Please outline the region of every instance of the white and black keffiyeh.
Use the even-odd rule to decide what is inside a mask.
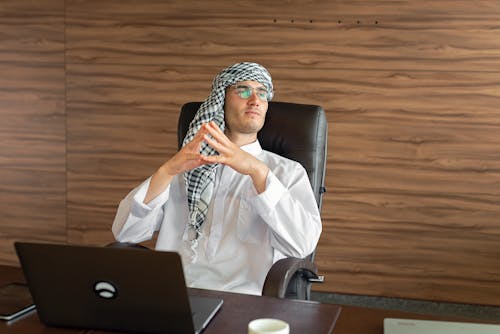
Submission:
[[[255,81],[265,86],[269,93],[268,100],[271,100],[273,93],[272,79],[268,71],[262,66],[256,63],[242,62],[230,66],[219,73],[215,78],[212,84],[212,89],[210,94],[200,107],[191,123],[182,145],[185,145],[191,141],[204,123],[214,121],[223,132],[225,128],[224,113],[225,92],[227,87],[241,81]],[[192,248],[195,250],[198,238],[201,234],[201,227],[206,217],[214,186],[216,164],[204,165],[184,173],[188,198],[189,214],[189,238],[193,243]],[[218,152],[203,142],[200,153],[207,156],[218,154]]]

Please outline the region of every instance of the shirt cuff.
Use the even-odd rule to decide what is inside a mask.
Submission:
[[[263,217],[269,214],[273,210],[284,194],[287,190],[275,175],[269,170],[266,180],[266,190],[263,192],[255,196],[248,199],[248,201],[256,210],[259,215]]]

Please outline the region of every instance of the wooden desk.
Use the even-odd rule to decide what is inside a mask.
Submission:
[[[210,323],[204,334],[246,333],[248,322],[257,318],[270,317],[282,319],[290,324],[291,333],[312,333],[316,334],[331,333],[340,312],[340,307],[336,305],[313,302],[298,301],[256,296],[197,289],[189,289],[193,294],[223,298],[224,303],[222,308]],[[47,327],[40,322],[36,312],[31,313],[10,323],[0,322],[0,333],[7,334],[43,333],[48,334],[59,333],[63,334],[86,333],[109,333],[109,332]],[[0,286],[12,281],[23,282],[24,278],[19,268],[0,266]]]
[[[478,322],[474,320],[439,316],[425,315],[394,310],[389,310],[363,307],[343,306],[339,317],[339,306],[328,304],[275,299],[275,298],[253,296],[196,289],[191,290],[201,295],[212,296],[218,296],[224,298],[224,306],[203,334],[214,334],[239,333],[246,334],[246,326],[251,319],[269,316],[283,319],[291,324],[291,334],[308,334],[329,333],[335,324],[332,334],[383,334],[383,319],[389,317],[398,318]],[[59,334],[92,333],[101,334],[105,332],[54,328],[44,326],[39,320],[35,311],[9,324],[0,320],[0,334],[24,334],[28,333]],[[19,268],[0,266],[0,285],[15,281],[25,281]]]
[[[340,313],[340,307],[336,305],[294,300],[288,300],[268,297],[245,295],[233,293],[223,293],[214,291],[194,289],[189,289],[194,295],[212,296],[223,298],[224,302],[223,307],[218,315],[212,321],[208,327],[203,333],[208,334],[235,333],[246,333],[248,323],[253,319],[262,318],[277,318],[285,321],[290,324],[291,333],[332,333],[336,321]]]

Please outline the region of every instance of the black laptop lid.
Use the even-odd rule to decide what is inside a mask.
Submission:
[[[113,248],[16,242],[15,246],[41,321],[52,326],[75,327],[150,333],[195,333],[187,291],[185,284],[180,255],[174,252],[150,251],[138,249]],[[211,304],[219,305],[223,302],[218,300]],[[217,310],[211,310],[213,315]]]

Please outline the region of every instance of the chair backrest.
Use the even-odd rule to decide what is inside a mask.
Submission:
[[[268,109],[264,126],[258,134],[258,138],[263,149],[280,155],[298,162],[306,169],[319,208],[321,211],[322,195],[325,190],[324,184],[327,146],[327,123],[324,110],[320,106],[281,102],[269,102]],[[202,102],[189,102],[182,107],[178,123],[178,147],[180,148],[187,132],[191,121]]]

